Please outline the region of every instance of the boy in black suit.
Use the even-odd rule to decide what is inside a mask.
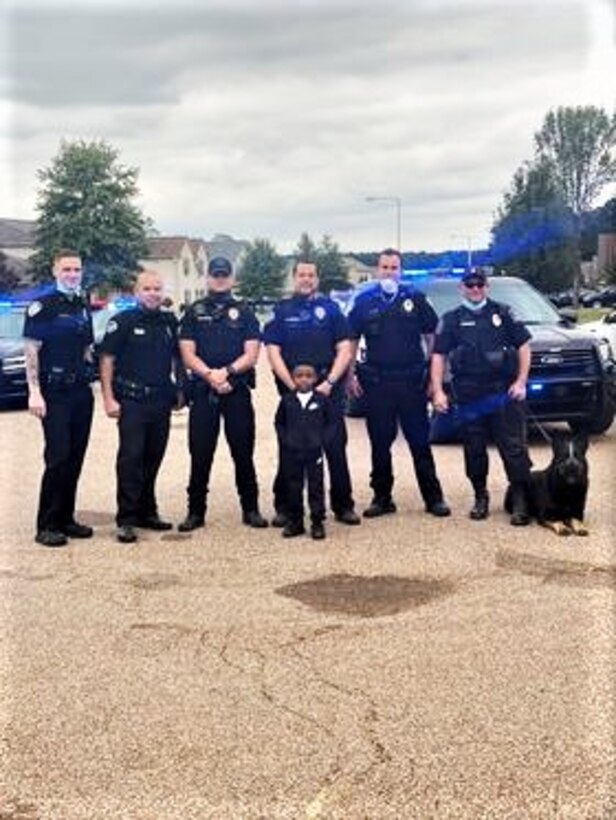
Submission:
[[[308,490],[308,501],[311,517],[311,535],[313,539],[322,539],[326,536],[323,524],[325,513],[323,470],[323,449],[335,432],[335,420],[328,398],[314,389],[317,378],[315,367],[308,364],[297,364],[291,372],[296,390],[282,395],[275,418],[275,425],[280,445],[281,460],[280,473],[287,485],[288,501],[288,519],[282,533],[283,537],[293,537],[304,533],[303,487],[306,480]]]

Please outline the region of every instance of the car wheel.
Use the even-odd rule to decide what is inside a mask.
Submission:
[[[577,420],[569,422],[570,429],[574,432],[585,432],[591,435],[600,435],[606,432],[612,426],[616,412],[616,408],[612,402],[607,402],[601,414],[597,417],[585,422]]]

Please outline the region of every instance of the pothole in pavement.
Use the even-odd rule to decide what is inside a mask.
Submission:
[[[370,618],[396,614],[425,605],[453,593],[456,588],[454,583],[447,580],[428,577],[373,576],[369,577],[346,574],[335,574],[277,588],[276,593],[282,596],[295,599],[306,605],[323,612],[334,612]]]

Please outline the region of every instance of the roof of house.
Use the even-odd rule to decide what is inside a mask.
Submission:
[[[179,256],[184,246],[190,240],[185,236],[171,236],[169,237],[150,237],[146,240],[149,253],[149,258],[168,259],[173,259]]]
[[[0,247],[32,247],[34,243],[36,224],[35,220],[28,220],[0,218]]]
[[[238,258],[248,245],[247,240],[238,240],[226,234],[217,234],[210,240],[205,243],[209,259],[221,256],[227,258],[235,266]]]

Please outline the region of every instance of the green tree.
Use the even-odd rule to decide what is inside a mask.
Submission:
[[[19,278],[9,265],[5,254],[0,250],[0,294],[5,294],[14,290],[19,284]]]
[[[317,246],[307,232],[301,234],[295,253],[295,262],[303,262],[318,263],[318,253]]]
[[[137,184],[138,172],[136,168],[123,166],[118,161],[119,152],[104,141],[80,141],[62,142],[59,152],[49,166],[36,172],[41,184],[38,192],[36,248],[33,264],[37,278],[44,279],[50,275],[52,255],[58,248],[67,247],[80,251],[84,262],[84,285],[104,290],[129,288],[138,268],[138,260],[147,254],[146,236],[151,224],[134,202],[139,192]]]
[[[319,274],[321,292],[327,293],[333,289],[344,289],[349,287],[348,271],[344,260],[339,250],[339,246],[334,242],[330,236],[324,235],[318,248],[317,263]]]
[[[265,299],[278,299],[282,294],[285,279],[286,267],[284,258],[278,254],[273,244],[267,239],[258,238],[249,243],[242,260],[238,278],[238,292],[241,297],[253,301],[259,301]]]
[[[295,262],[312,262],[316,264],[319,271],[320,289],[324,294],[333,289],[344,289],[349,287],[348,270],[338,246],[329,235],[324,235],[319,245],[314,242],[308,234],[304,232],[301,236],[294,254]]]
[[[616,116],[593,106],[579,107],[562,107],[547,113],[541,128],[535,135],[535,158],[516,171],[510,192],[506,194],[493,226],[493,257],[496,265],[511,270],[517,266],[527,266],[527,277],[550,286],[566,284],[578,285],[582,252],[582,227],[585,215],[607,184],[616,180]],[[584,253],[590,252],[585,244]]]
[[[605,110],[592,106],[562,107],[547,113],[541,130],[535,134],[537,158],[548,163],[555,183],[565,203],[578,218],[589,210],[606,185],[616,180],[616,113],[610,116]]]
[[[491,259],[494,267],[511,275],[525,278],[537,287],[545,291],[562,289],[572,281],[576,265],[576,256],[573,238],[572,216],[554,182],[549,165],[542,160],[533,164],[527,163],[520,167],[514,175],[510,189],[505,195],[492,229]]]

